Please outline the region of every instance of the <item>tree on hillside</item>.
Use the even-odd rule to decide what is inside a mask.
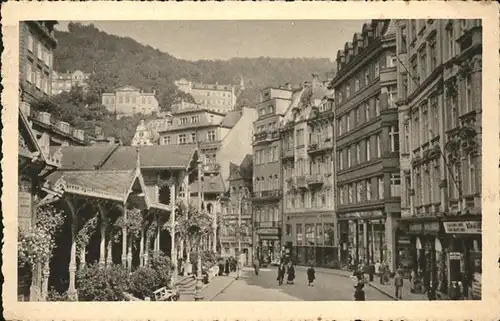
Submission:
[[[243,107],[256,108],[257,104],[259,103],[260,97],[260,92],[258,88],[252,87],[247,87],[241,92],[237,98],[235,106],[235,109],[239,110]]]

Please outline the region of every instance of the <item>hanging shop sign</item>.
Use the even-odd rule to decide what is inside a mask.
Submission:
[[[383,217],[383,212],[381,211],[371,211],[367,212],[354,212],[341,214],[340,217],[344,219],[364,219],[379,218]]]
[[[419,234],[423,232],[423,225],[420,223],[411,223],[413,224],[409,224],[408,229],[408,233]]]
[[[459,252],[450,252],[449,255],[449,259],[452,260],[460,260],[461,258],[461,253]]]
[[[451,234],[481,234],[482,230],[481,221],[461,221],[459,222],[445,222],[443,223],[444,227],[446,233]]]
[[[440,229],[440,225],[439,222],[429,222],[423,224],[423,232],[426,233],[430,232],[437,233],[438,233]]]

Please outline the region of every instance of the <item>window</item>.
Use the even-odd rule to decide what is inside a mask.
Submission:
[[[378,196],[380,200],[384,199],[384,184],[383,177],[379,177],[378,180]]]
[[[376,117],[380,116],[380,98],[378,97],[376,97],[375,102],[375,107]]]
[[[465,108],[464,112],[466,113],[469,112],[473,110],[472,101],[472,81],[471,76],[470,74],[465,77]]]
[[[399,129],[397,125],[395,126],[391,126],[390,128],[389,137],[390,135],[390,140],[391,152],[399,152],[400,147],[399,138]]]
[[[27,81],[31,83],[33,83],[32,74],[32,65],[28,63],[26,66],[26,72],[25,76]]]
[[[359,164],[361,161],[361,154],[360,147],[359,143],[356,143],[356,162]]]
[[[163,145],[170,145],[171,143],[171,138],[170,136],[166,136],[164,137],[163,138]]]
[[[417,20],[413,19],[411,20],[410,21],[410,28],[412,43],[416,38],[416,21]]]
[[[42,60],[43,56],[43,48],[41,43],[38,43],[37,46],[37,58],[41,60]]]
[[[343,133],[343,119],[344,121],[343,115],[338,121],[338,129],[339,135],[340,137]]]
[[[375,63],[374,70],[375,68],[375,73],[374,78],[375,78],[379,77],[380,69],[380,63],[381,62],[377,61]]]
[[[343,170],[343,151],[341,151],[343,150],[339,151],[339,170]]]
[[[369,69],[366,69],[364,72],[364,78],[365,86],[367,86],[370,82],[370,73]]]
[[[198,115],[196,116],[192,116],[191,118],[191,122],[194,123],[198,123],[199,121],[199,117]]]
[[[430,137],[431,139],[439,135],[439,119],[440,119],[438,107],[438,99],[436,95],[435,95],[430,98],[430,111],[433,118],[432,123],[430,127],[431,131],[430,132],[431,136]]]
[[[130,103],[130,96],[126,95],[128,96],[125,96],[125,103]]]
[[[359,91],[360,87],[360,83],[359,78],[356,78],[355,81],[355,92]]]
[[[34,52],[34,40],[32,35],[30,34],[28,34],[28,46],[27,46],[29,51],[32,52]]]
[[[342,186],[339,190],[339,204],[342,205],[344,204],[344,189]]]
[[[470,154],[467,156],[468,160],[468,168],[469,172],[468,183],[468,190],[470,195],[476,193],[476,176],[475,161],[474,157]]]
[[[351,152],[350,145],[347,149],[347,166],[349,169],[352,165],[351,164]]]
[[[395,55],[387,55],[386,58],[386,67],[389,68],[396,67],[397,65],[397,59]]]
[[[391,197],[400,197],[401,195],[401,178],[399,173],[392,173],[391,176]]]
[[[366,149],[366,161],[370,161],[371,159],[371,152],[370,139],[369,137],[366,141],[365,145]]]
[[[418,70],[417,60],[416,58],[410,61],[411,78],[412,76],[413,80],[417,82],[415,85],[419,85],[420,76]]]
[[[191,142],[193,143],[197,143],[197,133],[191,133]]]
[[[351,94],[350,90],[350,86],[349,83],[346,87],[346,97],[347,99],[350,98],[350,94]]]
[[[298,245],[302,245],[303,243],[303,239],[302,224],[297,224],[296,227],[296,244]]]
[[[369,121],[370,117],[370,105],[369,103],[365,103],[364,107],[365,115],[365,120],[368,121]]]
[[[184,125],[187,124],[187,117],[184,117],[180,118],[180,125]]]
[[[408,154],[410,151],[410,141],[409,124],[410,123],[406,122],[404,124],[404,153]]]
[[[349,132],[350,130],[351,120],[350,111],[349,114],[346,115],[346,131]]]
[[[407,51],[407,30],[405,25],[402,25],[400,29],[400,44],[399,53],[406,53]]]
[[[358,126],[361,122],[360,114],[360,110],[359,107],[356,107],[355,110],[355,126]]]
[[[429,47],[430,65],[430,70],[433,71],[437,66],[437,57],[436,44],[436,40],[434,36],[430,41],[429,43]]]
[[[429,126],[429,120],[427,106],[427,102],[425,102],[421,107],[422,111],[422,115],[423,127],[422,135],[423,141],[421,142],[425,143],[428,141],[429,137],[428,138]]]
[[[339,91],[338,96],[338,103],[341,104],[342,104],[342,100],[343,96],[342,98],[342,93],[343,92]]]
[[[371,200],[371,182],[372,181],[368,180],[366,182],[366,200],[369,201]]]
[[[146,102],[146,98],[144,97],[142,97],[142,104],[145,104]]]
[[[348,191],[348,203],[351,204],[354,202],[354,184],[349,184]]]
[[[454,57],[455,53],[455,44],[453,28],[452,24],[451,24],[447,27],[446,32],[447,47],[448,59]]]
[[[357,203],[361,202],[362,195],[363,189],[361,182],[360,182],[356,184],[356,201]]]
[[[387,95],[388,101],[388,108],[397,108],[396,103],[395,104],[397,97],[397,87],[395,86],[389,86],[388,91],[388,97]]]
[[[409,207],[411,202],[411,196],[410,191],[412,187],[411,186],[411,177],[410,172],[405,172],[404,176],[405,182],[406,193],[405,194],[405,203],[406,201],[405,207]]]
[[[381,156],[381,152],[380,139],[380,135],[377,135],[376,137],[376,141],[377,155],[376,153],[377,158],[380,158]]]
[[[184,134],[179,134],[178,137],[178,144],[186,144],[187,140],[186,142],[186,135]]]
[[[215,131],[208,131],[207,134],[207,140],[210,141],[214,141],[216,140],[216,136]]]
[[[35,82],[36,88],[42,89],[41,88],[41,73],[38,71],[36,71],[35,74]]]
[[[424,47],[419,54],[420,60],[420,67],[421,73],[420,71],[420,75],[424,80],[427,76],[428,69],[427,66],[427,55],[425,51],[426,50],[425,47]]]
[[[406,99],[408,95],[409,86],[408,81],[409,81],[407,73],[403,73],[401,77],[401,81],[402,85],[401,84],[402,91],[401,89],[402,99]]]

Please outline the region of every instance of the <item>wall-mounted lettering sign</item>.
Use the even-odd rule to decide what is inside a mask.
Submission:
[[[481,221],[462,221],[460,222],[445,222],[443,223],[444,227],[446,233],[453,234],[481,234],[482,230]]]

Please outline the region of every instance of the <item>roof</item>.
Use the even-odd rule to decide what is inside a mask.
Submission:
[[[50,179],[53,183],[56,189],[62,189],[66,193],[89,196],[94,197],[122,201],[126,200],[133,184],[137,178],[135,169],[124,171],[108,171],[102,170],[80,171],[69,171],[54,173]],[[55,179],[58,175],[59,177]]]
[[[76,146],[62,147],[61,151],[63,155],[62,162],[62,170],[92,170],[97,166],[101,166],[100,170],[129,170],[136,167],[136,150],[139,149],[141,164],[141,168],[183,168],[187,167],[193,158],[197,149],[195,145],[164,145],[142,146],[130,146],[107,145],[103,146]]]
[[[240,110],[236,110],[238,111],[231,111],[226,114],[221,123],[221,126],[224,127],[228,128],[232,128],[235,126],[242,116],[242,111]]]
[[[231,91],[232,85],[227,85],[211,84],[207,84],[193,83],[192,88],[195,89],[215,90],[227,91]]]
[[[103,165],[101,169],[118,170],[134,168],[136,164],[136,148],[139,148],[141,168],[184,168],[188,166],[193,158],[197,149],[196,145],[154,145],[150,146],[120,146],[109,158]]]
[[[224,184],[221,176],[219,175],[215,175],[217,176],[207,176],[203,177],[203,192],[206,193],[221,193],[225,192]],[[191,194],[199,192],[198,191],[198,181],[194,181],[190,186],[190,188]]]

